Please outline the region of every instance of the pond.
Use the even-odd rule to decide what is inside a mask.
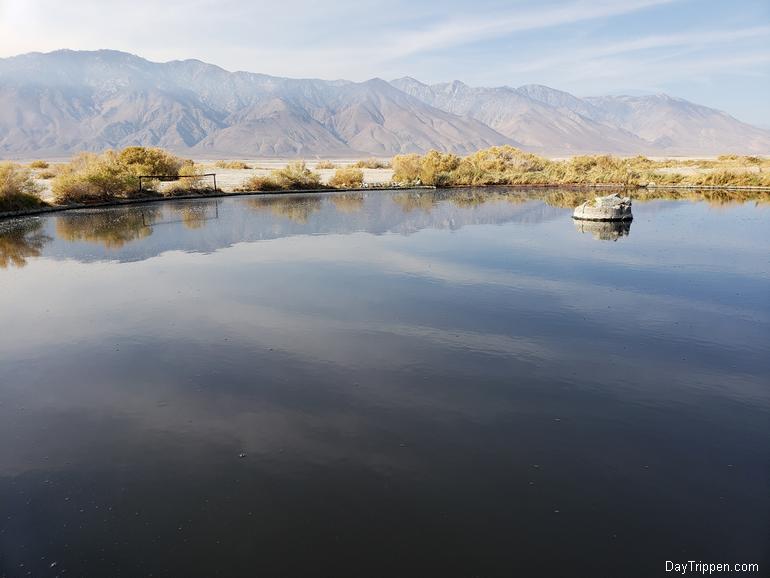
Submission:
[[[770,563],[770,206],[766,201],[673,195],[634,201],[634,222],[618,226],[572,222],[570,191],[519,191],[488,189],[249,197],[183,201],[67,212],[0,222],[0,576],[145,576],[638,576],[665,575],[665,561]]]

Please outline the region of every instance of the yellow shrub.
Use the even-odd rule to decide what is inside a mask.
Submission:
[[[234,190],[241,192],[277,191],[281,190],[281,187],[273,178],[259,175],[254,175],[245,181]]]
[[[460,158],[455,155],[448,153],[443,153],[435,150],[431,150],[421,159],[419,177],[422,184],[434,186],[444,186],[452,184],[451,173],[460,165]]]
[[[4,161],[0,166],[0,211],[16,211],[37,206],[41,204],[40,194],[42,189],[35,181],[30,170],[18,164]]]
[[[107,201],[126,195],[132,191],[138,190],[138,178],[121,160],[119,154],[113,151],[108,151],[99,156],[93,153],[82,153],[78,155],[69,163],[61,168],[52,185],[52,189],[56,203],[81,203]]]
[[[218,161],[215,163],[215,167],[225,169],[232,169],[243,170],[253,168],[245,162],[239,161]]]
[[[82,153],[73,158],[71,162],[59,167],[51,189],[57,203],[81,203],[105,201],[132,196],[138,192],[140,176],[159,176],[176,177],[185,164],[183,160],[161,149],[135,146],[126,148],[120,151],[107,151],[99,155],[92,153]],[[142,184],[145,194],[158,186],[157,181],[143,179]]]
[[[191,161],[182,165],[178,173],[179,180],[173,182],[165,187],[162,194],[171,196],[181,194],[196,192],[213,191],[213,182],[207,182],[203,175],[203,171]]]
[[[132,146],[124,149],[118,153],[117,158],[118,162],[125,165],[134,175],[138,176],[142,175],[146,176],[151,175],[174,176],[178,175],[179,170],[184,163],[181,159],[162,149],[137,146]]]
[[[49,163],[43,160],[34,160],[36,161],[32,161],[29,165],[29,168],[34,169],[46,169],[50,167]]]
[[[390,163],[374,158],[368,158],[370,159],[360,160],[352,165],[355,168],[377,169],[381,169],[390,168]]]
[[[273,171],[271,175],[273,179],[282,189],[291,190],[300,190],[317,189],[321,187],[320,175],[309,170],[304,161],[297,161],[288,164],[286,167]]]
[[[362,170],[352,167],[344,167],[337,170],[329,182],[329,185],[336,188],[360,188],[363,184],[364,176]]]
[[[419,178],[421,166],[421,156],[418,154],[406,154],[404,155],[398,155],[393,158],[392,163],[394,173],[392,178],[396,182],[409,184],[416,182]]]

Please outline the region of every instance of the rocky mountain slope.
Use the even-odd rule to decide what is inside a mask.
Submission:
[[[457,82],[429,86],[407,77],[389,83],[377,78],[364,82],[282,78],[246,72],[232,72],[195,60],[155,63],[130,54],[106,50],[89,52],[63,50],[45,54],[33,53],[0,60],[0,156],[21,157],[68,154],[81,150],[99,150],[137,144],[161,146],[192,156],[290,157],[388,155],[437,149],[464,154],[490,145],[508,144],[547,154],[571,154],[587,152],[666,154],[770,153],[770,132],[744,124],[724,113],[667,96],[580,98],[543,86],[476,88]]]

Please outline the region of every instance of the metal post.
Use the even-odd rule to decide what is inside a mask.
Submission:
[[[217,174],[213,174],[214,188],[214,192],[217,192],[216,175]]]

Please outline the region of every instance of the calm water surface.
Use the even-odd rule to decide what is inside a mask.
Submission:
[[[299,576],[358,577],[665,576],[665,560],[755,562],[770,570],[770,205],[751,202],[726,204],[664,200],[636,203],[631,228],[573,224],[569,210],[520,193],[461,191],[235,198],[71,212],[0,223],[0,576]]]

